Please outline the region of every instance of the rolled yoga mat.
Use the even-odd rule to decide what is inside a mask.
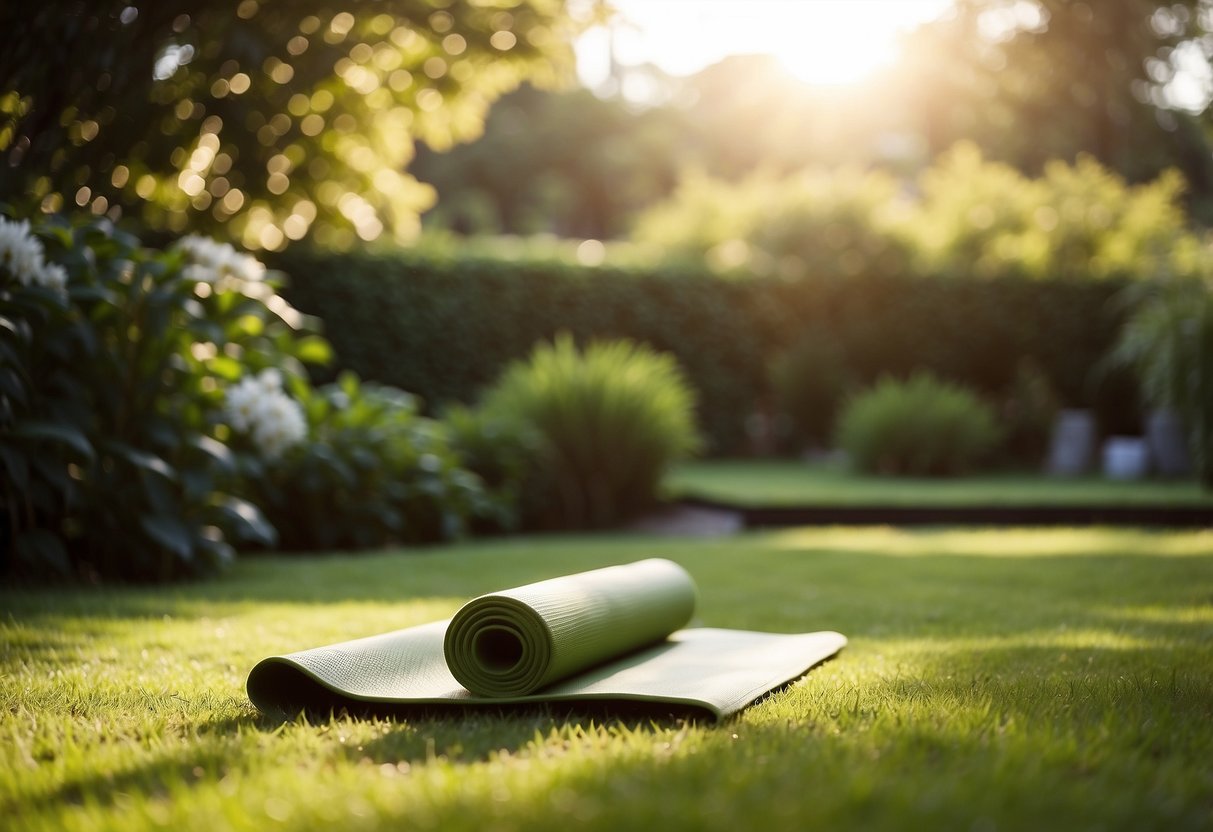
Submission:
[[[250,700],[263,712],[279,714],[341,710],[433,710],[448,707],[516,706],[543,703],[598,703],[613,707],[635,702],[720,718],[743,708],[771,690],[798,677],[845,646],[846,638],[837,633],[776,634],[708,628],[679,629],[693,616],[696,591],[692,579],[680,566],[664,559],[652,559],[543,581],[479,597],[465,604],[452,619],[334,645],[268,658],[255,665],[246,684]]]

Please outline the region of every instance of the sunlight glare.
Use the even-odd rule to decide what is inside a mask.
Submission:
[[[584,81],[591,86],[600,83],[608,69],[608,41],[613,39],[614,59],[624,67],[650,63],[675,76],[693,74],[731,54],[767,54],[776,57],[791,74],[810,84],[836,86],[859,83],[897,59],[899,36],[915,27],[936,18],[953,5],[952,0],[614,0],[619,13],[609,38],[604,30],[592,30],[578,43],[579,69]]]

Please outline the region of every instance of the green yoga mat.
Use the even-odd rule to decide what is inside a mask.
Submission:
[[[717,719],[735,712],[838,652],[847,641],[840,633],[777,634],[709,628],[682,629],[693,616],[696,592],[692,578],[677,564],[660,558],[556,578],[479,597],[465,604],[452,619],[261,660],[251,671],[247,684],[249,699],[264,712],[278,714],[348,710],[439,710],[451,707],[510,707],[547,703],[594,704],[624,710],[629,703],[695,712]]]

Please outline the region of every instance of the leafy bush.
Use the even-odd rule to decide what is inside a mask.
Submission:
[[[1134,278],[1166,271],[1184,274],[1204,273],[1209,269],[1200,238],[1190,230],[1182,203],[1184,182],[1173,170],[1151,182],[1132,186],[1088,156],[1074,162],[1050,161],[1039,178],[1028,178],[1011,166],[986,160],[974,144],[960,143],[921,173],[912,199],[890,175],[878,170],[805,170],[790,176],[755,175],[737,183],[691,175],[670,199],[639,217],[633,235],[638,241],[662,246],[675,257],[690,258],[713,269],[748,276],[780,275],[849,278],[864,274],[916,273],[929,276]]]
[[[1149,287],[1150,291],[1130,293],[1137,306],[1126,322],[1115,347],[1114,355],[1134,367],[1140,377],[1143,395],[1155,406],[1173,408],[1183,416],[1190,432],[1190,444],[1202,483],[1213,489],[1213,289],[1208,282],[1197,280],[1180,280],[1161,287]]]
[[[604,527],[626,519],[653,502],[661,476],[672,461],[692,453],[698,445],[693,418],[693,393],[672,356],[626,341],[592,344],[582,353],[569,335],[561,335],[553,343],[536,346],[528,361],[512,364],[484,399],[487,412],[531,424],[545,440],[555,490],[553,505],[556,523],[568,527]]]
[[[886,377],[847,404],[839,420],[838,441],[859,470],[888,474],[926,475],[930,476],[959,474],[975,468],[986,460],[998,441],[998,431],[992,410],[968,390],[919,372],[906,381]]]
[[[210,571],[231,559],[236,541],[273,542],[273,530],[254,506],[224,492],[241,462],[225,441],[230,433],[220,416],[225,387],[250,370],[277,367],[290,376],[303,375],[301,360],[327,357],[327,345],[317,338],[297,338],[306,320],[276,293],[276,284],[257,261],[238,255],[231,248],[192,238],[167,253],[144,250],[138,240],[101,219],[74,226],[53,218],[31,231],[26,223],[0,223],[0,457],[4,486],[0,499],[0,550],[13,553],[9,565],[21,572],[163,580]]]
[[[780,412],[787,418],[795,444],[802,446],[824,447],[832,440],[835,420],[842,398],[851,379],[844,352],[837,343],[816,330],[810,330],[774,362],[771,369],[772,384]]]
[[[542,435],[533,427],[520,419],[478,408],[455,404],[444,409],[442,420],[449,433],[450,440],[463,465],[480,478],[491,499],[493,513],[478,518],[477,531],[515,531],[521,528],[542,528],[550,524],[551,498],[555,491],[550,462]]]
[[[850,168],[837,171],[806,170],[792,176],[754,175],[736,184],[695,174],[684,181],[671,199],[650,209],[638,219],[632,236],[640,243],[657,246],[671,255],[707,264],[715,271],[748,276],[781,275],[787,277],[812,276],[845,278],[865,273],[904,272],[910,257],[899,230],[903,214],[896,179],[879,171],[865,172]]]
[[[501,508],[488,497],[479,478],[464,468],[443,424],[419,415],[416,397],[393,388],[361,383],[348,372],[336,383],[313,389],[297,380],[291,386],[306,419],[306,438],[245,469],[247,494],[280,533],[280,548],[295,551],[369,548],[394,543],[414,543],[444,540],[461,535],[475,516],[499,516]],[[273,385],[257,392],[261,399],[274,396]]]
[[[976,145],[961,142],[920,177],[921,200],[906,228],[923,273],[961,276],[1020,275],[1037,279],[1062,275],[1095,278],[1149,278],[1162,271],[1193,274],[1208,268],[1200,239],[1190,231],[1182,203],[1184,184],[1179,174],[1171,170],[1150,183],[1132,186],[1090,157],[1082,156],[1072,165],[1058,160],[1048,162],[1041,177],[1032,180],[1008,165],[985,160]]]

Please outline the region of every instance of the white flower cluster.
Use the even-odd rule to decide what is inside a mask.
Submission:
[[[0,216],[0,268],[6,269],[23,285],[35,284],[51,289],[66,296],[67,274],[62,265],[45,263],[43,246],[39,240],[31,234],[29,221],[9,221]]]
[[[241,281],[258,281],[264,278],[265,268],[263,264],[250,255],[238,253],[231,245],[198,235],[188,235],[177,242],[176,247],[186,253],[189,263],[184,272],[185,278],[201,283],[216,284],[226,277],[236,278]]]
[[[281,375],[275,370],[268,369],[255,376],[248,376],[226,391],[226,419],[235,430],[250,435],[265,458],[275,458],[281,455],[285,450],[303,440],[307,434],[307,426],[301,406],[283,391]]]

